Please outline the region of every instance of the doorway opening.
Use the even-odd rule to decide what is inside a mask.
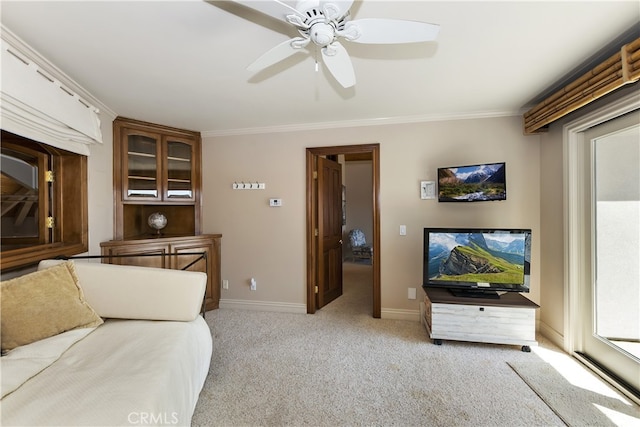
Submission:
[[[335,180],[329,178],[331,172],[326,172],[325,160],[341,155],[353,158],[361,157],[371,159],[371,178],[372,234],[369,239],[373,249],[371,264],[372,272],[372,312],[374,318],[381,318],[380,259],[379,170],[379,144],[356,145],[306,148],[306,178],[307,200],[306,212],[307,286],[307,313],[312,314],[326,303],[324,299],[327,293],[333,297],[332,281],[339,271],[341,281],[342,273],[342,206],[341,200],[342,188],[340,188],[340,203],[333,202],[336,190]],[[336,238],[331,238],[330,231],[334,226],[331,218],[340,218],[340,242],[335,244]],[[342,292],[341,282],[338,292]]]

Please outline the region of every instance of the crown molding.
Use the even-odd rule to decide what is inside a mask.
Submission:
[[[296,124],[222,130],[213,130],[201,132],[202,138],[215,137],[246,135],[318,130],[372,126],[406,124],[443,121],[464,120],[494,118],[499,117],[518,116],[522,114],[522,111],[513,111],[481,112],[469,113],[443,114],[409,116],[340,121]]]

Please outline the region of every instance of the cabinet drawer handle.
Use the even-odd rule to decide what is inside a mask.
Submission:
[[[485,310],[484,307],[479,307],[479,311],[484,311]]]

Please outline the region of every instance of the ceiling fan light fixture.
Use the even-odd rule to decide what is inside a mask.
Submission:
[[[393,19],[381,19],[371,18],[350,21],[350,10],[354,0],[303,0],[298,2],[294,9],[282,0],[265,0],[258,2],[247,0],[232,0],[248,7],[289,23],[297,29],[301,36],[282,43],[271,49],[248,67],[252,71],[258,71],[287,58],[311,42],[321,49],[321,56],[330,73],[343,87],[347,88],[355,85],[355,77],[353,67],[347,51],[338,41],[340,37],[352,42],[367,44],[395,44],[435,41],[439,30],[439,25],[424,22]]]
[[[327,45],[334,41],[335,37],[335,29],[332,25],[320,22],[314,24],[311,28],[309,32],[309,36],[311,40],[317,45],[322,47]]]

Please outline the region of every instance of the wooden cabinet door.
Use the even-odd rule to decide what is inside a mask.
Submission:
[[[161,140],[161,135],[130,128],[123,128],[121,137],[122,145],[121,149],[122,167],[122,194],[123,200],[158,201],[162,200],[162,190],[161,181],[162,177]]]
[[[170,254],[170,246],[165,243],[159,242],[156,244],[146,244],[142,245],[132,244],[114,245],[102,248],[102,255],[110,256],[102,262],[112,264],[138,266],[162,268],[170,268],[170,257],[166,256]],[[119,257],[116,255],[137,255],[135,256]]]
[[[123,128],[122,167],[123,201],[154,201],[184,203],[195,202],[198,182],[197,177],[197,167],[199,160],[196,141],[189,139],[151,133],[132,128]]]
[[[182,269],[188,265],[187,271],[198,271],[207,273],[207,285],[205,293],[205,305],[206,311],[219,308],[220,290],[220,239],[214,237],[210,238],[206,237],[202,237],[171,244],[171,250],[172,254],[179,254],[171,256],[172,260],[171,268],[176,269]],[[198,259],[199,255],[187,255],[195,252],[206,252],[206,259]],[[182,253],[188,253],[184,255],[178,255]]]
[[[196,173],[196,166],[197,162],[195,141],[187,139],[174,137],[164,137],[163,140],[162,195],[163,201],[180,203],[193,202],[195,198],[197,180]]]

